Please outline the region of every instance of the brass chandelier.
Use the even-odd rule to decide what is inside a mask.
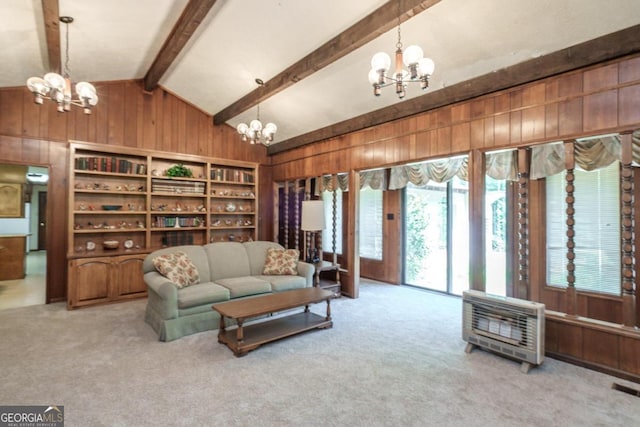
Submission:
[[[425,90],[429,87],[429,79],[435,70],[435,65],[432,59],[424,57],[424,52],[418,45],[412,45],[406,48],[403,53],[401,38],[400,19],[400,11],[398,11],[398,29],[397,27],[398,39],[395,54],[395,71],[391,74],[388,73],[391,65],[391,59],[387,53],[383,52],[378,52],[372,57],[371,64],[371,69],[368,75],[369,81],[373,87],[375,96],[380,96],[382,88],[387,86],[394,85],[396,93],[400,99],[404,98],[407,83],[419,83],[422,89]],[[403,63],[408,69],[407,71],[403,67]]]
[[[257,107],[257,118],[251,121],[249,125],[242,123],[237,126],[237,131],[241,136],[242,141],[248,141],[252,144],[258,143],[267,146],[272,142],[277,131],[277,126],[273,123],[267,123],[264,127],[260,119],[260,106],[258,102]],[[254,80],[259,86],[263,86],[264,82],[258,78]]]
[[[91,114],[91,108],[98,103],[98,98],[95,87],[91,84],[87,82],[80,82],[75,85],[75,91],[78,98],[73,99],[71,88],[72,85],[69,76],[69,24],[75,20],[71,17],[67,16],[61,16],[59,21],[66,25],[66,38],[64,72],[64,76],[53,72],[45,74],[43,78],[37,77],[32,77],[27,80],[27,86],[34,95],[34,103],[42,105],[44,99],[49,99],[56,103],[58,112],[65,112],[70,111],[72,105],[83,108],[85,114]]]

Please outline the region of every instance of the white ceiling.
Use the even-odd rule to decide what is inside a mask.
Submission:
[[[213,115],[257,88],[255,78],[268,80],[384,4],[387,0],[218,0],[190,40],[160,81],[160,85],[206,112]],[[429,91],[444,87],[632,26],[640,24],[640,0],[444,0],[401,25],[403,45],[419,44],[436,65]],[[185,7],[188,0],[59,0],[60,15],[74,16],[75,21],[70,27],[70,76],[75,81],[85,80],[93,82],[143,78]],[[392,88],[383,89],[382,97],[374,97],[367,78],[371,56],[381,49],[392,55],[397,41],[397,29],[393,29],[364,46],[260,104],[262,122],[273,121],[279,126],[276,143],[399,102]],[[41,0],[1,0],[0,5],[0,87],[22,86],[30,76],[40,76],[49,70]],[[233,126],[256,117],[255,107],[227,122]],[[407,88],[407,99],[423,94],[417,86]],[[61,25],[62,61],[64,65],[64,25]]]

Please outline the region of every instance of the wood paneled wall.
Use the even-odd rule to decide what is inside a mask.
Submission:
[[[277,154],[272,157],[273,179],[279,181],[310,176],[383,167],[460,154],[468,154],[470,159],[471,254],[483,254],[482,200],[483,152],[510,147],[526,147],[536,144],[616,132],[625,132],[640,128],[640,56],[635,55],[548,78],[532,83],[458,103]],[[546,340],[551,353],[617,374],[624,372],[640,380],[640,366],[628,360],[637,360],[640,349],[640,334],[617,326],[598,328],[587,322],[565,321],[561,315],[547,323],[550,333]],[[567,300],[565,291],[547,287],[541,266],[545,261],[545,251],[538,239],[531,239],[529,251],[531,264],[529,298],[546,303],[549,309],[564,312]],[[594,298],[579,294],[577,311],[583,316],[606,312],[608,322],[621,322],[620,298]],[[532,207],[531,224],[532,235],[544,231],[543,214],[534,200],[544,195],[534,184],[529,192]],[[482,257],[475,256],[470,259],[471,288],[484,289],[484,263]],[[603,334],[615,345],[603,346],[596,344]],[[356,218],[351,212],[348,220],[352,225]],[[346,264],[357,262],[356,257],[350,257]],[[579,341],[567,348],[566,342]],[[351,226],[347,234],[352,235],[354,231]]]
[[[50,180],[48,190],[48,245],[47,302],[66,300],[66,222],[68,170],[68,140],[79,140],[115,146],[123,146],[212,157],[242,160],[269,164],[265,148],[240,142],[234,129],[226,125],[213,127],[212,117],[163,89],[159,88],[150,93],[143,91],[142,81],[124,81],[95,84],[101,100],[91,115],[84,115],[81,109],[75,108],[70,112],[59,114],[49,100],[39,106],[34,103],[32,94],[25,87],[0,89],[0,163],[5,163],[48,166],[50,171]],[[272,182],[266,167],[267,176],[259,178],[261,183]],[[260,212],[270,213],[268,206],[260,208]],[[261,229],[259,236],[265,235]]]

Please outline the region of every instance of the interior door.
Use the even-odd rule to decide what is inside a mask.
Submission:
[[[47,224],[46,220],[47,212],[47,192],[39,192],[38,203],[38,250],[46,250],[46,243],[47,229],[46,231]]]

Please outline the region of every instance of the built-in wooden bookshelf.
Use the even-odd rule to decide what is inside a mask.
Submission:
[[[69,262],[68,304],[70,308],[146,295],[146,287],[142,279],[142,263],[146,254],[163,247],[187,244],[203,244],[216,241],[248,241],[257,239],[257,188],[258,166],[254,163],[157,152],[73,141],[70,145],[70,180],[67,255]],[[176,168],[188,172],[181,176],[172,176]]]

